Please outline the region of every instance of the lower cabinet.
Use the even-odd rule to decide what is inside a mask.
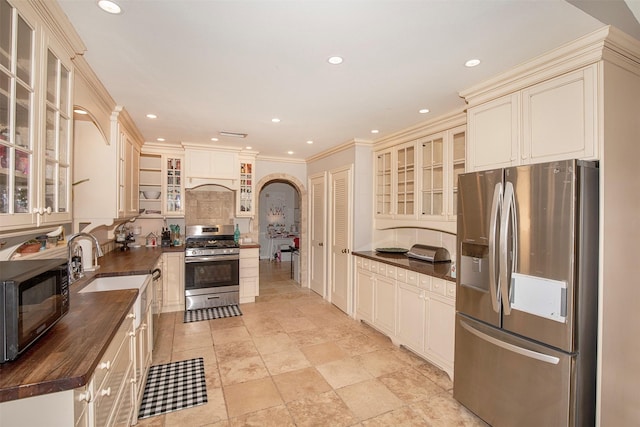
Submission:
[[[148,371],[152,361],[153,343],[154,297],[147,298],[143,316],[139,325],[134,332],[134,313],[130,310],[95,369],[88,383],[83,387],[65,391],[0,403],[0,425],[20,427],[44,426],[51,427],[94,427],[129,426],[137,422],[137,410],[141,401]],[[147,295],[154,295],[151,289],[147,289]]]
[[[184,252],[167,252],[163,254],[162,275],[163,288],[162,297],[163,301],[162,306],[162,312],[167,312],[184,311],[185,307],[185,291],[184,282],[185,278],[184,267]]]
[[[366,322],[391,338],[395,344],[404,346],[441,368],[453,379],[453,372],[455,321],[455,283],[356,256],[356,315],[358,319]]]
[[[239,291],[240,303],[246,303],[255,302],[255,297],[259,295],[259,248],[240,249],[239,272]]]
[[[374,274],[369,269],[370,260],[359,257],[356,260],[356,311],[356,315],[358,319],[371,323],[373,322],[373,304],[374,282]]]
[[[392,338],[395,336],[396,324],[396,283],[395,279],[379,275],[375,278],[374,285],[374,315],[373,324]]]
[[[89,426],[103,426],[126,425],[132,420],[134,403],[131,386],[134,374],[135,337],[133,327],[133,313],[130,313],[121,326],[106,352],[97,366],[89,385],[90,395],[89,407],[90,419]],[[120,423],[116,423],[116,419],[120,419]]]

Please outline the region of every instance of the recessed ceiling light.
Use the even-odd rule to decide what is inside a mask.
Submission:
[[[245,147],[247,150],[251,150],[252,148],[252,146],[247,146]]]
[[[165,138],[157,138],[157,141],[162,142],[166,141],[165,140]]]
[[[217,142],[219,139],[214,137],[210,139],[212,140],[211,141]]]
[[[150,113],[146,115],[147,118],[152,119],[156,119],[157,117],[157,115]]]
[[[423,108],[425,109],[421,109],[420,108],[419,113],[424,114],[429,113],[430,111],[429,109]]]
[[[272,118],[271,122],[272,121],[274,123],[279,123],[281,120],[278,118]]]
[[[121,10],[120,6],[113,1],[109,0],[99,0],[97,3],[100,8],[104,11],[111,14],[120,14]]]
[[[309,141],[308,139],[307,144],[313,144],[314,141],[310,140]]]
[[[289,151],[287,152],[289,155],[293,155],[295,153],[293,151]]]
[[[342,63],[343,62],[343,58],[339,56],[330,56],[327,61],[331,64],[334,65],[338,65]]]
[[[374,134],[378,134],[379,132],[379,130],[375,129],[371,130],[371,133]]]
[[[82,109],[78,108],[77,108],[72,111],[77,114],[84,115],[88,114],[88,112]]]
[[[465,66],[470,68],[479,65],[481,61],[478,59],[472,59],[465,62]]]

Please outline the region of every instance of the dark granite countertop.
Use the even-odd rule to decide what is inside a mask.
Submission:
[[[352,253],[353,255],[369,259],[420,273],[454,282],[457,280],[450,276],[450,272],[451,262],[432,263],[407,257],[405,254],[389,253],[381,253],[374,251],[358,251]]]

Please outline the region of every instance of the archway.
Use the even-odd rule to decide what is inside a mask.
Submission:
[[[281,182],[289,184],[295,188],[299,195],[300,199],[300,227],[299,231],[300,241],[300,281],[302,287],[308,287],[307,274],[307,211],[308,207],[307,192],[303,183],[295,177],[284,173],[274,173],[261,178],[256,185],[256,201],[255,212],[260,212],[260,194],[265,186],[273,182]],[[255,219],[252,223],[251,233],[257,241],[259,241],[260,229],[260,215],[256,215]]]

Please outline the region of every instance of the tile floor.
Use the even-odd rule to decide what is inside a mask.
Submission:
[[[158,342],[154,352],[153,365],[196,357],[204,357],[208,398],[207,404],[138,421],[138,426],[170,427],[225,426],[487,426],[452,398],[452,383],[445,373],[406,350],[395,346],[384,336],[373,329],[349,317],[308,289],[302,289],[289,279],[290,263],[260,262],[260,296],[255,303],[240,305],[244,316],[191,323],[182,323],[182,313],[168,313],[161,316]]]

